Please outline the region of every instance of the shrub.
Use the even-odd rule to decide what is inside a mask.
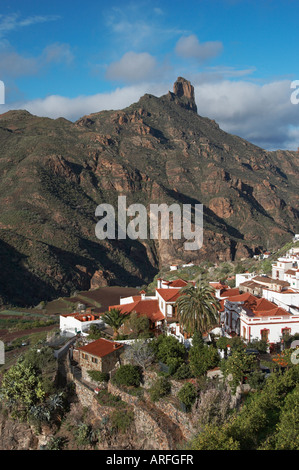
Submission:
[[[75,434],[76,443],[80,446],[85,446],[93,443],[94,439],[92,428],[91,426],[84,423],[80,423],[82,424],[79,424]]]
[[[176,372],[180,365],[181,366],[183,362],[183,361],[181,358],[177,357],[169,357],[167,360],[166,365],[167,365],[169,369],[168,370],[169,374],[172,375]]]
[[[178,368],[173,376],[174,378],[178,380],[182,380],[186,379],[191,378],[193,374],[192,373],[188,364],[184,363],[182,364],[181,364],[179,368]]]
[[[195,387],[194,385],[190,383],[185,383],[182,387],[178,393],[178,397],[181,402],[185,405],[188,411],[190,410],[195,401],[197,396],[197,392]]]
[[[201,348],[193,347],[189,351],[190,368],[193,374],[197,377],[199,377],[206,374],[207,371],[214,368],[219,364],[220,360],[217,349],[212,346],[205,346]]]
[[[91,325],[88,331],[88,335],[89,339],[94,339],[94,340],[98,339],[102,337],[102,334],[98,327],[95,325]]]
[[[109,374],[108,373],[100,372],[102,371],[89,370],[87,372],[90,377],[90,378],[96,382],[108,382],[109,378]]]
[[[267,341],[263,340],[259,340],[258,337],[247,344],[247,348],[250,349],[255,349],[257,350],[261,353],[266,353],[268,348],[268,346]]]
[[[133,386],[137,387],[140,385],[141,379],[141,374],[138,367],[129,364],[127,365],[123,365],[118,368],[114,377],[114,382],[118,385]]]
[[[171,390],[171,385],[169,381],[166,377],[159,377],[155,382],[149,391],[150,397],[153,402],[157,401],[165,396],[169,395],[169,394]]]
[[[52,450],[56,451],[57,450],[62,450],[64,446],[64,440],[62,437],[58,437],[52,436],[48,442],[46,446],[46,450]]]
[[[163,363],[167,364],[168,359],[173,358],[184,358],[186,351],[184,345],[180,343],[177,339],[171,336],[160,335],[157,339],[152,342],[152,345],[156,358]]]
[[[113,430],[114,429],[121,433],[125,433],[129,428],[133,422],[134,420],[134,414],[132,411],[126,410],[114,410],[110,416],[110,419]]]
[[[106,390],[101,390],[97,395],[97,399],[99,403],[103,406],[114,406],[116,407],[123,406],[123,403],[119,396],[117,396],[113,395]]]

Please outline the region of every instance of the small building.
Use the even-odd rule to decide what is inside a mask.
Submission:
[[[174,264],[170,265],[170,271],[178,270],[178,265]]]
[[[231,336],[238,335],[242,336],[245,341],[250,341],[256,338],[264,340],[270,343],[279,343],[285,333],[294,334],[299,332],[299,315],[295,315],[278,306],[272,302],[264,298],[258,298],[249,293],[242,294],[225,300],[224,305],[221,311],[221,322],[227,336]]]
[[[120,354],[124,348],[123,344],[101,338],[84,346],[78,348],[74,351],[76,359],[82,371],[82,378],[88,379],[87,371],[94,370],[108,373],[120,364]]]
[[[95,324],[99,327],[104,327],[104,323],[99,315],[96,315],[92,313],[80,313],[76,312],[70,314],[60,315],[60,330],[61,334],[69,336],[78,334],[87,335],[87,331],[88,331],[91,325]]]

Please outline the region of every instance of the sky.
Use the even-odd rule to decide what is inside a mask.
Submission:
[[[62,117],[74,121],[84,115],[107,109],[121,109],[137,101],[146,93],[161,96],[171,90],[177,77],[181,76],[191,81],[194,86],[197,105],[199,114],[216,120],[225,131],[238,135],[268,150],[283,149],[297,150],[299,146],[299,104],[291,103],[291,83],[299,79],[299,33],[298,22],[299,0],[180,0],[136,0],[132,1],[102,0],[91,0],[84,2],[77,0],[0,0],[0,79],[5,85],[5,104],[0,104],[0,114],[12,109],[26,109],[33,114],[55,118]]]

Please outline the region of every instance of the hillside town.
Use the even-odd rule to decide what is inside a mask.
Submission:
[[[290,335],[299,334],[299,248],[293,248],[283,257],[279,257],[272,265],[272,278],[264,274],[246,273],[237,273],[235,277],[235,287],[231,288],[223,282],[209,282],[220,305],[218,312],[219,316],[219,323],[209,330],[204,332],[205,335],[213,334],[229,338],[240,336],[247,342],[256,339],[266,341],[270,349],[282,345],[284,335]],[[120,298],[119,304],[110,306],[109,310],[117,309],[122,316],[134,313],[149,320],[149,330],[157,335],[163,332],[176,338],[188,348],[192,345],[192,335],[184,330],[184,326],[179,320],[177,301],[184,293],[184,288],[189,285],[196,287],[196,281],[177,279],[169,281],[158,278],[154,295],[147,295],[143,289],[138,295]],[[86,309],[84,305],[78,304],[79,311],[69,314],[60,316],[60,329],[62,335],[69,335],[80,334],[87,337],[91,325],[96,325],[99,329],[107,327],[104,322],[103,315],[93,314],[92,309]],[[182,266],[189,267],[190,263]]]
[[[26,422],[24,440],[26,448],[64,449],[106,449],[117,448],[171,450],[182,448],[199,449],[254,449],[297,448],[297,430],[291,440],[270,426],[264,439],[265,425],[262,417],[265,406],[272,410],[272,400],[283,400],[280,390],[293,390],[297,383],[297,347],[299,339],[299,244],[295,239],[291,247],[276,258],[271,253],[271,275],[252,268],[246,272],[238,272],[224,280],[202,280],[201,275],[186,279],[196,266],[193,262],[165,267],[150,286],[145,286],[129,295],[120,295],[118,303],[103,302],[108,308],[100,308],[83,301],[88,298],[87,293],[73,297],[73,301],[78,300],[75,311],[59,314],[59,329],[57,333],[49,331],[46,338],[27,350],[2,376],[1,392],[4,406],[12,416],[23,416]],[[260,438],[250,431],[243,432],[244,414],[248,408],[248,430],[253,416],[251,409],[258,400],[264,400],[259,410]],[[231,438],[232,414],[236,417],[238,425],[236,437]],[[6,446],[15,446],[6,435],[3,427],[2,439]],[[20,380],[15,377],[23,377],[23,391],[16,389]],[[208,443],[210,431],[214,433],[213,441]],[[287,426],[293,428],[291,419]],[[37,399],[36,393],[42,393]]]

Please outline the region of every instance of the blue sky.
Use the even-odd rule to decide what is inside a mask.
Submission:
[[[298,43],[298,0],[234,0],[144,1],[89,0],[86,4],[78,0],[25,0],[1,0],[0,13],[0,78],[6,86],[6,105],[0,105],[3,110],[24,108],[35,114],[55,118],[61,116],[74,120],[85,114],[102,110],[122,108],[138,100],[144,93],[165,94],[179,75],[191,80],[195,88],[199,114],[215,119],[224,129],[269,149],[282,148],[296,149],[299,145],[299,107],[290,103],[290,82],[299,78]]]

